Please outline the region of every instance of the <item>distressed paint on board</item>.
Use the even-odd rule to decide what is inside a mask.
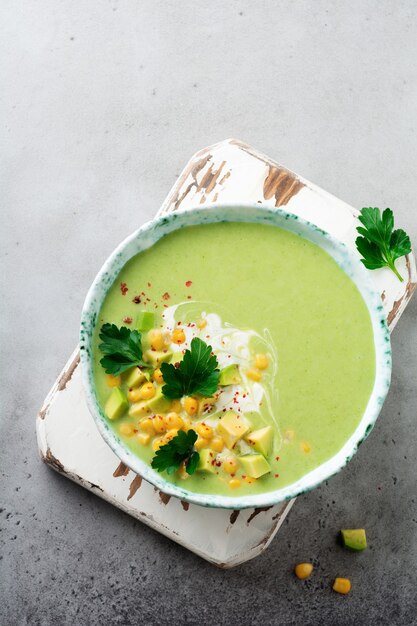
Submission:
[[[114,505],[219,567],[232,567],[258,555],[269,545],[292,505],[293,501],[272,507],[239,511],[207,509],[172,498],[160,492],[121,463],[102,439],[86,406],[81,383],[78,348],[76,349],[46,399],[37,419],[37,435],[41,457],[52,468],[107,500]],[[201,150],[187,164],[160,210],[160,214],[189,208],[194,205],[216,202],[259,202],[272,206],[285,206],[287,210],[315,223],[349,245],[354,246],[358,211],[278,164],[240,141],[232,139]],[[380,290],[390,330],[394,327],[415,289],[417,280],[413,254],[400,261],[399,269],[407,279],[401,284],[388,269],[371,273]]]

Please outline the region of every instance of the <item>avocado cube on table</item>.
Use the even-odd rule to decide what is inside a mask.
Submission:
[[[144,354],[145,360],[150,363],[156,368],[160,366],[162,362],[169,362],[172,356],[172,352],[167,350],[168,351],[161,351],[147,350]]]
[[[260,429],[249,433],[245,438],[246,442],[251,446],[258,452],[267,457],[270,452],[271,446],[273,438],[273,430],[271,426],[267,426]]]
[[[171,401],[164,397],[162,393],[162,388],[157,386],[156,392],[154,397],[146,401],[146,403],[150,411],[154,413],[163,413],[169,411],[171,405]]]
[[[258,478],[267,473],[271,471],[270,465],[262,454],[250,454],[239,457],[239,461],[241,465],[242,469],[246,475],[252,478]]]
[[[111,420],[116,419],[122,416],[124,412],[128,409],[129,404],[125,395],[121,389],[117,387],[118,388],[114,388],[106,402],[104,410],[107,417]]]
[[[148,375],[143,372],[139,367],[135,366],[127,371],[125,375],[125,382],[128,388],[133,388],[137,387],[143,383],[148,379]]]
[[[249,429],[249,427],[242,417],[233,411],[227,411],[219,420],[217,427],[218,432],[223,438],[228,448],[232,449],[238,440],[244,436]]]
[[[141,332],[150,331],[155,325],[155,316],[154,312],[148,311],[140,311],[137,317],[136,324],[136,329]]]
[[[366,549],[367,547],[366,533],[364,529],[341,529],[341,534],[343,545],[347,548],[354,551],[361,551]]]
[[[147,415],[152,412],[148,405],[148,401],[146,401],[142,400],[131,405],[128,412],[131,417],[139,417]]]
[[[215,469],[213,462],[216,457],[215,453],[209,448],[205,448],[199,452],[199,461],[197,467],[197,471],[200,471],[214,473]]]
[[[219,386],[225,386],[239,384],[243,381],[242,380],[239,371],[239,366],[236,364],[232,364],[221,370],[219,378]]]

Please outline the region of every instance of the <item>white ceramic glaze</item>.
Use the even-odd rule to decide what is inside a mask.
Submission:
[[[165,493],[199,505],[221,508],[241,509],[252,507],[266,507],[294,497],[313,488],[337,472],[352,458],[358,447],[370,432],[380,411],[389,388],[391,372],[391,351],[389,334],[381,301],[368,274],[357,255],[327,233],[310,223],[281,209],[266,207],[259,204],[217,205],[212,204],[170,214],[147,223],[121,243],[104,264],[89,290],[83,309],[81,322],[80,343],[83,382],[89,409],[102,436],[122,462]],[[97,400],[94,384],[92,361],[92,338],[96,319],[108,290],[127,261],[140,252],[148,248],[165,235],[185,226],[224,221],[238,221],[269,224],[283,228],[309,240],[327,251],[358,287],[367,306],[372,320],[376,355],[376,373],[374,387],[363,416],[357,428],[336,455],[292,484],[274,491],[248,496],[225,496],[195,493],[166,481],[163,475],[156,472],[146,463],[130,451],[107,423]]]

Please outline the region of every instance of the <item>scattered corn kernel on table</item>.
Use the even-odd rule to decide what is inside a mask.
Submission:
[[[78,350],[76,348],[47,397],[36,421],[39,451],[44,461],[52,468],[190,550],[218,566],[228,568],[253,558],[265,550],[275,535],[292,505],[293,501],[266,508],[237,511],[208,509],[177,500],[159,492],[122,464],[102,439],[86,406],[81,381]],[[239,141],[231,139],[204,149],[194,155],[186,166],[160,209],[159,214],[183,210],[196,205],[217,202],[260,202],[272,206],[284,206],[288,210],[314,223],[354,249],[358,212],[350,206]],[[401,284],[393,273],[385,269],[372,272],[372,276],[381,294],[390,330],[394,327],[411,297],[417,281],[415,259],[412,254],[398,261],[398,267],[405,279]]]

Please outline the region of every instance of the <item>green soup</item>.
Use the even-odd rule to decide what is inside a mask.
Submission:
[[[336,454],[355,430],[363,415],[374,384],[375,372],[375,353],[371,320],[366,306],[356,286],[325,251],[301,237],[274,226],[234,222],[209,224],[184,228],[164,237],[149,249],[132,258],[124,267],[107,294],[98,319],[94,339],[94,372],[97,395],[103,410],[116,385],[128,402],[108,424],[136,455],[150,463],[159,444],[168,442],[167,432],[176,430],[157,425],[155,414],[162,416],[158,423],[172,412],[199,433],[198,451],[206,460],[210,450],[211,466],[189,475],[183,471],[163,475],[168,480],[194,492],[239,496],[276,490],[294,482]],[[131,405],[137,403],[144,380],[132,390],[126,374],[110,380],[101,365],[98,332],[105,322],[134,329],[145,310],[154,313],[154,328],[163,330],[166,356],[174,363],[196,335],[212,347],[222,370],[234,363],[241,383],[226,385],[208,402],[194,396],[198,409],[191,415],[187,413],[185,399],[171,403],[164,400],[153,409],[145,407],[141,414],[132,415]],[[225,415],[234,411],[246,425],[246,431],[234,445],[218,427]],[[257,446],[252,450],[251,434],[270,426],[266,449]],[[247,462],[254,453],[258,458],[260,448],[269,468],[262,475]],[[160,372],[150,373],[149,380],[161,396]],[[152,339],[143,331],[142,338],[145,351]],[[184,332],[185,342],[169,346],[173,337],[181,339]],[[207,437],[199,436],[205,424]]]

